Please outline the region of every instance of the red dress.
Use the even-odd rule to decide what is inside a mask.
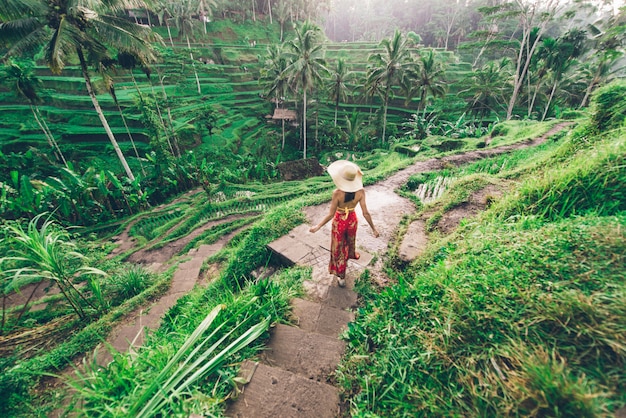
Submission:
[[[335,213],[332,224],[330,258],[329,269],[329,273],[336,275],[344,280],[348,259],[356,259],[355,250],[356,235],[358,223],[356,214],[352,208],[347,212],[341,208]]]

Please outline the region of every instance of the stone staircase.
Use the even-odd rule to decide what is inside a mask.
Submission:
[[[307,225],[301,225],[288,234],[270,244],[269,248],[288,264],[312,266],[312,279],[303,284],[308,293],[306,299],[294,298],[291,302],[294,321],[292,325],[279,324],[272,329],[267,349],[259,356],[258,361],[245,361],[241,367],[240,376],[246,383],[240,390],[239,397],[227,408],[226,415],[233,418],[294,417],[329,418],[340,416],[343,409],[338,389],[333,384],[335,370],[345,350],[345,343],[338,338],[341,333],[354,318],[350,309],[356,306],[357,295],[352,289],[356,278],[373,257],[362,251],[360,261],[350,260],[347,273],[347,287],[339,288],[334,280],[327,272],[330,239],[328,234],[309,234]]]
[[[198,281],[203,261],[223,248],[223,244],[214,244],[210,245],[202,245],[196,249],[191,249],[188,254],[189,259],[181,263],[174,273],[170,287],[167,292],[147,308],[141,308],[129,314],[130,321],[113,329],[106,342],[118,352],[126,352],[136,346],[141,346],[145,338],[146,330],[154,330],[159,328],[163,316],[171,307],[175,305],[178,299],[191,291]],[[101,365],[105,365],[113,359],[109,350],[99,348],[97,362]],[[162,268],[160,263],[155,263],[148,267],[154,271],[158,271]]]

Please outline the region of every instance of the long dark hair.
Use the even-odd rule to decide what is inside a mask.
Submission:
[[[355,192],[344,192],[344,203],[345,203],[349,202],[353,200],[355,196]]]

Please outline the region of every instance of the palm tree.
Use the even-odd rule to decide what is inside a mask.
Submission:
[[[206,21],[207,23],[207,17],[211,17],[213,14],[213,9],[217,8],[217,4],[215,0],[198,0],[196,11],[197,12],[202,24],[204,34],[207,34]]]
[[[160,25],[165,24],[166,26],[171,46],[173,49],[174,45],[170,27],[169,22],[173,14],[171,10],[173,6],[169,0],[158,0],[153,3],[153,8],[156,14]]]
[[[267,55],[262,69],[260,73],[259,84],[264,85],[265,92],[268,97],[273,97],[276,108],[280,107],[280,103],[284,101],[286,92],[288,85],[287,73],[285,72],[288,63],[280,45],[272,45],[267,47]],[[282,118],[282,149],[284,149],[285,141],[285,120]]]
[[[510,64],[510,60],[504,57],[501,61],[485,64],[482,68],[471,73],[466,81],[469,85],[468,89],[458,92],[462,95],[467,92],[471,95],[468,101],[469,110],[474,114],[483,118],[487,117],[491,112],[498,113],[498,109],[505,110],[505,105],[506,101],[503,86],[507,84],[503,81],[510,76],[507,70]]]
[[[98,71],[102,79],[101,83],[103,83],[105,88],[113,100],[115,104],[124,126],[128,137],[132,145],[136,157],[140,164],[141,170],[144,177],[147,175],[144,168],[134,140],[120,104],[116,93],[113,78],[109,73],[110,71],[115,72],[115,63],[112,59],[98,64]],[[135,86],[136,88],[136,81]]]
[[[564,75],[569,69],[576,58],[578,58],[583,52],[586,39],[586,32],[576,29],[572,29],[556,40],[556,49],[555,53],[550,55],[547,64],[552,71],[553,83],[547,103],[541,121],[545,120],[556,90]]]
[[[195,66],[195,62],[190,42],[190,36],[193,40],[197,22],[192,16],[195,11],[191,0],[183,0],[175,4],[173,11],[174,15],[173,18],[176,26],[179,30],[179,36],[185,37],[195,77],[198,94],[201,95],[201,87],[198,75]]]
[[[338,109],[340,101],[346,101],[348,88],[345,83],[353,78],[354,73],[348,70],[343,59],[339,59],[336,66],[332,71],[331,76],[331,80],[329,84],[329,88],[330,98],[335,102],[334,126],[337,126]]]
[[[118,15],[128,5],[126,0],[93,0],[88,3],[80,0],[6,0],[14,8],[5,7],[0,10],[0,41],[5,41],[8,46],[5,56],[25,56],[43,45],[43,57],[53,73],[58,74],[63,70],[70,55],[75,55],[78,59],[89,96],[103,126],[129,179],[133,182],[134,176],[114,136],[97,99],[88,70],[87,55],[95,62],[103,62],[109,53],[109,47],[120,47],[144,58],[146,62],[154,58],[149,40],[156,40],[150,29],[136,24]]]
[[[412,44],[411,40],[403,36],[397,29],[391,39],[383,39],[380,44],[384,51],[370,55],[368,59],[371,65],[368,69],[368,85],[374,85],[379,87],[383,93],[383,123],[382,142],[385,143],[387,112],[388,104],[389,100],[392,95],[392,87],[399,82],[406,67],[411,61],[409,46]]]
[[[303,101],[303,158],[306,159],[307,143],[306,119],[307,115],[307,92],[311,91],[317,83],[321,82],[324,75],[328,73],[323,56],[323,45],[320,41],[322,31],[318,26],[306,20],[299,28],[296,28],[296,38],[287,43],[287,47],[286,52],[289,63],[285,71],[288,74],[290,82],[294,89],[302,93]]]
[[[37,91],[43,82],[34,75],[31,68],[9,61],[0,74],[0,81],[13,86],[17,95],[27,100],[34,118],[36,122],[42,131],[58,160],[62,161],[65,166],[69,168],[68,164],[45,120],[42,116],[37,105],[41,100]]]
[[[441,97],[445,95],[446,85],[443,78],[444,74],[444,65],[436,58],[435,54],[432,50],[425,54],[421,54],[415,66],[408,71],[407,73],[412,81],[413,89],[410,89],[410,97],[415,93],[419,93],[418,112],[421,110],[425,112],[426,106],[426,100],[429,94],[433,97]]]

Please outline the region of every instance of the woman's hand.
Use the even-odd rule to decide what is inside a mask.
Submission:
[[[315,227],[311,227],[309,230],[309,232],[313,233],[317,232],[320,228],[319,226],[313,226]]]
[[[377,239],[380,235],[377,229],[376,228],[372,228],[373,234]]]

